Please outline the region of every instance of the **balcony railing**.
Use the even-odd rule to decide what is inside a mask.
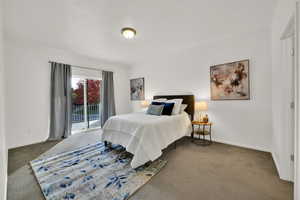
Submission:
[[[80,105],[74,104],[72,106],[72,123],[80,123],[85,121],[84,116],[85,116],[84,112],[84,105]],[[91,121],[100,120],[100,104],[89,104],[91,105],[87,105],[87,117],[86,121]]]

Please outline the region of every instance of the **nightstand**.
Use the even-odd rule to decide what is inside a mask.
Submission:
[[[192,121],[192,128],[193,130],[191,136],[193,142],[195,138],[194,137],[195,135],[199,135],[199,136],[198,140],[201,141],[200,145],[208,145],[212,144],[211,132],[211,128],[212,124],[211,122],[204,122],[196,121]],[[207,141],[206,136],[209,136],[210,139],[208,140]],[[202,140],[201,138],[202,135]]]

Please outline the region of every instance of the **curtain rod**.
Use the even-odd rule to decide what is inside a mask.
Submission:
[[[84,69],[86,69],[98,71],[100,72],[104,70],[89,67],[85,67],[77,66],[69,64],[66,65],[70,65],[72,67]],[[66,63],[61,63],[52,61],[48,61],[48,63],[55,63],[64,64]]]

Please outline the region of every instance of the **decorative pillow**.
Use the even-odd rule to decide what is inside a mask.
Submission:
[[[168,100],[165,98],[158,98],[160,99],[155,99],[151,101],[153,102],[164,102]]]
[[[161,115],[164,108],[164,105],[151,105],[153,104],[149,105],[148,109],[147,110],[147,114],[151,115],[155,115],[159,116]]]
[[[163,108],[162,115],[172,115],[173,108],[175,104],[174,103],[158,102],[152,102],[152,105],[161,105],[165,106]]]
[[[184,112],[184,111],[187,107],[189,105],[185,104],[181,104],[180,109],[180,114]]]
[[[172,115],[176,115],[180,113],[180,107],[182,103],[183,99],[172,99],[165,102],[168,103],[173,103],[175,104],[172,112]]]

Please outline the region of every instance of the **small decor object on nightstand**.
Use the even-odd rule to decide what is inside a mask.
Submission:
[[[202,118],[202,122],[207,123],[209,122],[209,119],[207,114]]]
[[[193,143],[196,138],[194,137],[195,135],[199,135],[199,138],[197,138],[200,142],[200,145],[208,145],[212,144],[211,132],[211,128],[212,124],[211,122],[204,122],[196,121],[192,121],[192,126],[193,130],[191,136]],[[208,141],[206,138],[207,134],[208,135],[210,139]],[[202,139],[201,137],[202,135]]]

